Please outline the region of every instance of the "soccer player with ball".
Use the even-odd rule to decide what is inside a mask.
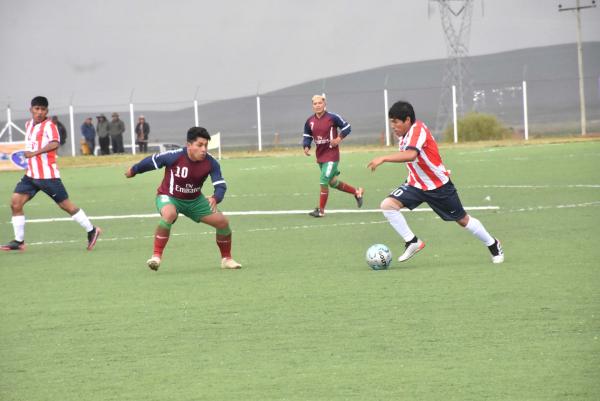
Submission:
[[[408,177],[405,183],[392,192],[388,197],[381,202],[381,208],[385,217],[405,242],[405,250],[398,260],[403,263],[425,247],[425,243],[412,232],[400,210],[405,207],[412,210],[425,201],[444,221],[454,221],[465,228],[488,247],[493,263],[503,263],[504,255],[500,242],[491,236],[480,221],[466,213],[462,205],[457,192],[442,161],[435,141],[429,130],[423,122],[415,119],[415,113],[411,103],[399,101],[390,108],[388,115],[392,129],[399,140],[399,152],[374,158],[367,166],[374,172],[379,165],[387,162],[398,163],[406,163],[408,170]]]
[[[243,266],[231,258],[232,234],[228,220],[222,213],[217,210],[217,204],[223,200],[226,189],[226,183],[222,176],[219,163],[207,152],[207,148],[210,136],[207,130],[201,127],[193,127],[188,130],[186,147],[154,155],[147,157],[131,167],[124,173],[127,178],[149,171],[165,168],[165,173],[162,183],[157,189],[156,206],[162,217],[155,232],[153,256],[146,263],[151,270],[158,270],[161,263],[164,249],[169,239],[171,228],[180,213],[186,216],[195,222],[202,222],[216,228],[216,242],[221,254],[221,269],[238,269]],[[214,188],[214,194],[205,198],[201,190],[204,183],[209,174]]]

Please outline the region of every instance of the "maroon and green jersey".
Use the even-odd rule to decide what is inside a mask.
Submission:
[[[330,142],[339,136],[343,138],[350,134],[351,130],[350,124],[337,114],[326,111],[320,118],[314,114],[308,118],[304,126],[303,143],[303,148],[306,147],[310,148],[313,141],[316,145],[316,155],[318,163],[329,162],[335,162],[339,161],[339,147],[331,147]]]
[[[187,200],[197,199],[202,193],[202,187],[209,174],[214,188],[214,197],[217,203],[221,202],[226,191],[226,183],[221,174],[220,165],[209,153],[203,161],[194,161],[189,158],[186,148],[179,149],[165,152],[146,157],[138,163],[131,167],[134,174],[138,174],[164,167],[165,171],[164,178],[157,190],[157,194],[170,196],[178,199]]]

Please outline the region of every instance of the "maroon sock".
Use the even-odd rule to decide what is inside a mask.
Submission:
[[[356,191],[356,189],[352,186],[343,182],[340,181],[337,187],[338,190],[349,193],[355,195]]]
[[[328,190],[325,190],[321,189],[319,200],[319,208],[322,214],[323,213],[324,213],[325,208],[328,198]]]
[[[227,235],[224,235],[216,234],[216,242],[219,248],[221,255],[222,258],[231,258],[232,235],[231,233]]]
[[[166,246],[169,239],[170,230],[160,226],[155,230],[154,245],[154,250],[153,255],[155,255],[162,258],[163,251]]]

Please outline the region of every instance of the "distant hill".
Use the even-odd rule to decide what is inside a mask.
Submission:
[[[445,59],[393,65],[306,82],[261,95],[263,146],[271,146],[277,132],[281,145],[294,145],[300,142],[304,122],[311,113],[310,98],[314,93],[327,93],[329,109],[344,116],[353,126],[351,139],[355,143],[377,143],[386,124],[382,90],[387,86],[390,104],[399,99],[408,100],[415,106],[418,118],[423,119],[433,130],[439,104]],[[517,129],[521,128],[523,119],[521,82],[527,79],[530,132],[552,132],[568,129],[577,131],[579,122],[579,101],[576,44],[569,44],[518,50],[474,57],[470,61],[473,96],[468,96],[468,108],[495,114],[507,124]],[[222,132],[223,147],[257,147],[256,110],[256,97],[250,96],[204,104],[199,107],[199,120],[211,132]],[[195,122],[192,108],[166,112],[138,110],[136,105],[136,114],[143,113],[151,125],[151,140],[166,142],[183,143],[185,131]],[[600,42],[584,43],[584,64],[588,125],[600,132]],[[88,114],[78,113],[75,118],[77,128]],[[122,117],[127,123],[129,119],[127,111],[121,111]],[[113,110],[100,110],[107,115]],[[69,121],[66,115],[62,121]]]

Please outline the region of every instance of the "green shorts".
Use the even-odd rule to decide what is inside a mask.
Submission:
[[[339,162],[324,162],[322,163],[318,163],[321,171],[320,180],[320,185],[328,185],[332,178],[341,174],[337,167]]]
[[[186,216],[195,222],[200,222],[200,219],[213,213],[210,207],[208,200],[202,195],[195,199],[191,200],[185,200],[179,199],[165,195],[157,195],[155,202],[157,209],[160,214],[161,208],[168,204],[171,204],[175,206],[177,213],[180,213]]]

